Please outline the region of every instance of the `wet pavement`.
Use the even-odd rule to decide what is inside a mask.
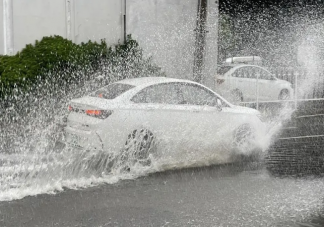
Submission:
[[[176,170],[153,174],[133,180],[125,180],[115,184],[107,184],[85,189],[73,190],[69,189],[52,195],[40,195],[9,202],[0,202],[0,226],[40,226],[44,227],[51,226],[164,226],[285,226],[324,226],[323,216],[324,204],[324,179],[320,177],[297,178],[289,177],[275,177],[268,173],[262,164],[253,163],[248,165],[230,165]]]

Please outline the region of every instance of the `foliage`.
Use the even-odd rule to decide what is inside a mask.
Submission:
[[[71,41],[58,36],[45,37],[41,40],[28,45],[14,56],[0,56],[0,97],[11,97],[17,93],[22,94],[29,92],[38,92],[41,86],[44,90],[44,86],[51,87],[64,86],[67,90],[71,84],[80,83],[89,80],[94,73],[98,71],[105,73],[105,77],[109,79],[112,74],[118,72],[123,77],[131,75],[138,76],[142,73],[153,73],[160,72],[160,69],[153,64],[150,58],[146,59],[144,57],[142,51],[137,42],[128,35],[126,42],[123,44],[119,44],[113,47],[108,47],[104,40],[99,43],[90,41],[86,43],[76,44]]]

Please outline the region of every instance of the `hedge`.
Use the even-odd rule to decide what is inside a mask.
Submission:
[[[55,36],[45,37],[41,40],[37,41],[33,44],[26,45],[24,49],[13,56],[0,56],[0,98],[4,99],[9,97],[16,93],[22,94],[28,92],[33,92],[43,83],[52,85],[57,83],[67,85],[77,83],[87,80],[93,73],[99,70],[104,66],[110,68],[110,73],[116,71],[120,73],[125,77],[130,74],[137,76],[145,71],[148,74],[161,73],[161,69],[152,63],[150,58],[144,59],[142,51],[137,42],[128,35],[126,42],[109,48],[104,40],[99,43],[90,41],[86,43],[76,44],[60,36]]]

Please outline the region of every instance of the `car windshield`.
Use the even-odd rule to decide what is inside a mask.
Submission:
[[[133,88],[134,86],[126,84],[116,83],[115,83],[107,86],[96,91],[89,96],[96,97],[98,97],[106,99],[113,99],[117,97],[127,91]]]
[[[234,67],[232,66],[218,66],[217,70],[217,74],[222,75],[223,75],[227,72],[232,68]]]

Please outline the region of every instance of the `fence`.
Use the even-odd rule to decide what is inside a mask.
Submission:
[[[270,106],[280,105],[285,102],[293,103],[297,110],[298,103],[310,101],[324,101],[324,72],[310,72],[303,69],[295,69],[279,68],[269,70],[276,78],[290,82],[294,91],[294,96],[288,99],[284,100],[272,100],[260,101],[258,78],[257,80],[255,97],[255,101],[246,102],[242,102],[241,105],[252,107],[258,109],[263,106],[269,107]]]
[[[291,83],[293,87],[298,99],[303,99],[301,100],[310,99],[320,99],[324,98],[324,72],[316,72],[312,73],[305,70],[299,69],[298,70],[294,69],[278,69],[272,71],[277,78],[280,79],[285,80]]]

